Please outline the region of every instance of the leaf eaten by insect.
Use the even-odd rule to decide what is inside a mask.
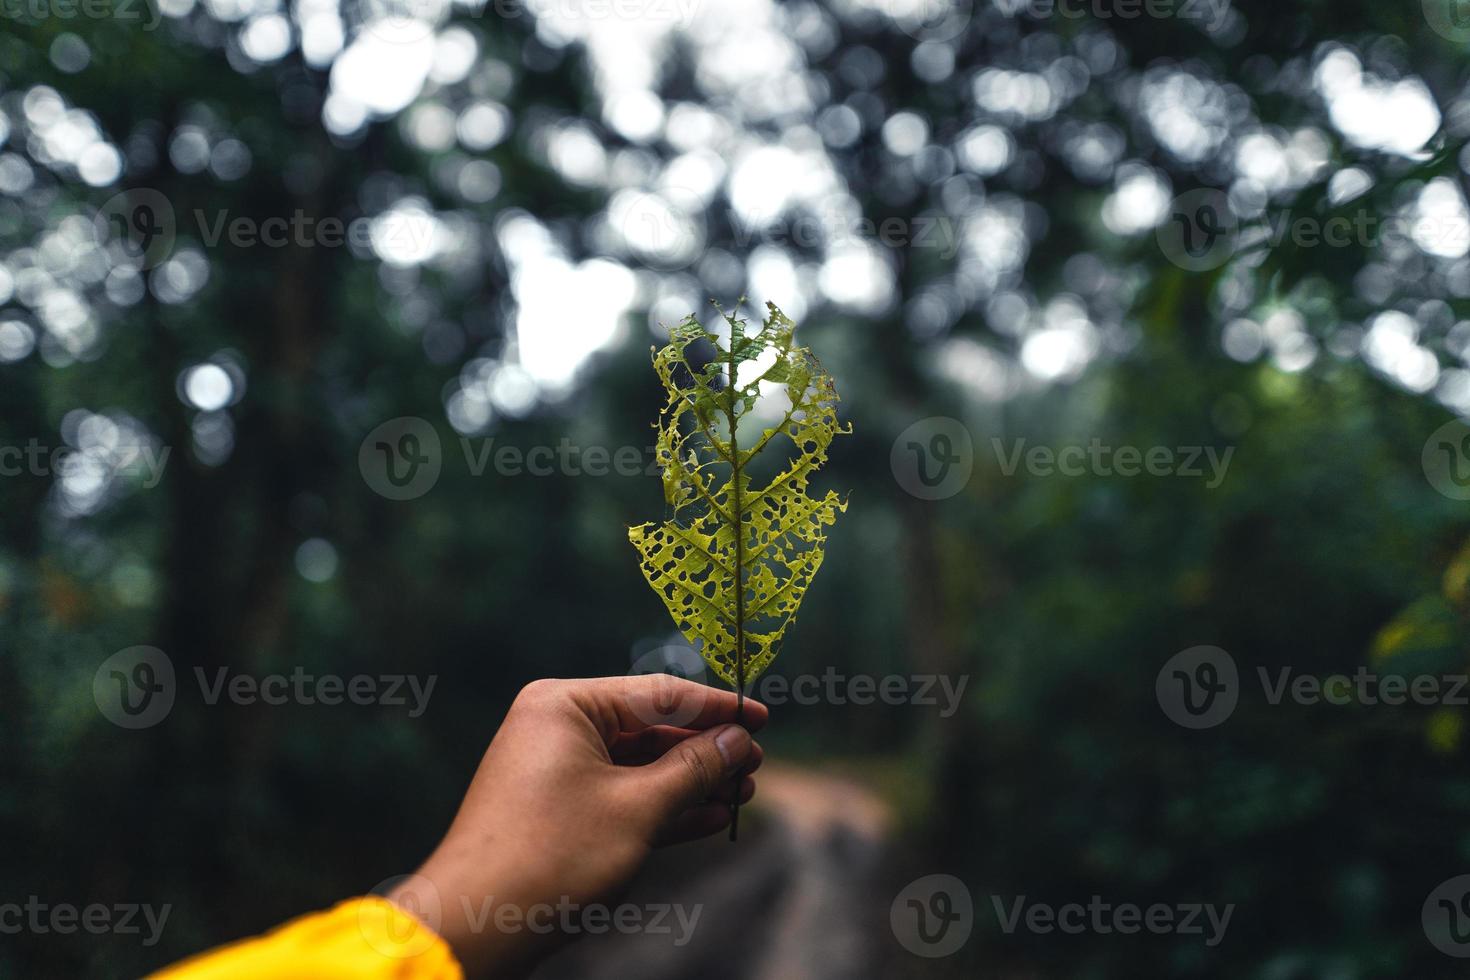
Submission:
[[[670,518],[629,528],[646,579],[663,600],[677,626],[719,677],[737,688],[750,684],[773,660],[823,559],[827,530],[848,504],[834,490],[815,496],[809,482],[824,463],[833,437],[852,431],[837,418],[838,399],[833,380],[810,350],[795,343],[796,324],[769,303],[769,314],[757,331],[747,332],[748,321],[726,314],[729,336],[707,330],[692,313],[672,329],[669,344],[654,351],[653,366],[668,396],[657,423],[656,453]],[[773,456],[785,462],[759,487],[751,476],[751,468]]]

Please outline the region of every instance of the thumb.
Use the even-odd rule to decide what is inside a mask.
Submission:
[[[640,787],[665,816],[671,816],[708,799],[720,784],[738,774],[750,759],[753,743],[751,736],[742,726],[732,724],[702,732],[678,743],[657,760],[640,768]]]

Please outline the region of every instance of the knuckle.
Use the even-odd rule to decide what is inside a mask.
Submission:
[[[655,705],[669,709],[676,707],[683,690],[682,682],[671,674],[665,673],[654,674],[650,692]]]
[[[515,700],[514,707],[527,708],[542,707],[552,703],[560,698],[564,690],[564,682],[558,679],[542,678],[530,682],[521,689]]]
[[[709,795],[715,788],[717,776],[706,753],[697,746],[686,742],[680,745],[676,751],[680,761],[688,773],[692,785],[697,788],[702,795]]]

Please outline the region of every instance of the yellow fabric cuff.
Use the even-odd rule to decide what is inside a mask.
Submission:
[[[326,911],[302,916],[260,937],[244,940],[201,954],[153,975],[153,980],[237,980],[267,978],[278,980],[445,980],[462,980],[464,973],[445,942],[422,921],[387,900],[377,897],[365,897],[345,901]]]

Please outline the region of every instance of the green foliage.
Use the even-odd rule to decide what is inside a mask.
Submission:
[[[809,480],[826,459],[832,437],[852,431],[837,422],[835,385],[811,351],[794,343],[795,324],[770,303],[768,316],[757,332],[748,336],[744,319],[725,315],[731,335],[724,345],[691,314],[672,329],[670,343],[653,354],[653,365],[669,397],[658,420],[656,450],[671,519],[629,528],[629,538],[640,553],[644,577],[664,601],[679,629],[722,679],[741,690],[770,664],[823,560],[826,531],[847,504],[834,490],[819,497],[808,493]],[[762,453],[788,441],[795,454],[763,488],[755,488],[749,468]],[[740,446],[742,423],[756,422],[773,391],[785,391],[781,420],[763,430],[748,449]],[[703,347],[713,347],[716,355],[696,366]]]
[[[623,528],[654,515],[645,476],[477,474],[465,461],[485,447],[645,445],[647,368],[642,341],[608,349],[559,408],[502,414],[460,450],[442,395],[465,363],[510,357],[522,303],[495,232],[505,218],[534,216],[561,261],[629,260],[652,299],[761,288],[737,274],[757,251],[787,257],[807,294],[802,331],[842,381],[858,440],[823,467],[827,481],[862,496],[826,555],[825,586],[803,601],[802,657],[850,674],[969,677],[956,714],[907,705],[817,703],[780,714],[766,744],[784,759],[885,784],[901,817],[885,855],[896,874],[945,870],[1004,894],[1240,902],[1228,940],[1210,951],[1192,937],[981,933],[924,973],[1110,977],[1445,976],[1451,962],[1426,942],[1419,912],[1428,891],[1470,858],[1464,707],[1267,704],[1256,685],[1219,729],[1183,733],[1158,710],[1154,676],[1169,655],[1203,642],[1228,649],[1250,685],[1258,674],[1463,673],[1470,597],[1467,509],[1426,482],[1419,451],[1446,411],[1363,363],[1358,339],[1382,310],[1408,312],[1446,369],[1464,370],[1465,261],[1373,236],[1338,248],[1273,234],[1302,218],[1380,222],[1438,177],[1458,184],[1470,48],[1427,30],[1419,3],[1216,4],[1220,30],[1186,17],[1042,17],[978,3],[955,38],[923,40],[860,5],[783,4],[799,88],[778,74],[715,96],[705,87],[729,46],[670,42],[657,74],[672,137],[631,145],[603,125],[606,102],[582,43],[547,48],[533,19],[455,10],[481,52],[464,83],[433,83],[404,115],[340,140],[319,123],[332,75],[292,55],[242,72],[237,30],[202,5],[149,31],[123,18],[10,18],[0,36],[5,171],[28,159],[28,189],[0,196],[0,253],[19,286],[0,316],[44,326],[27,305],[85,293],[100,343],[79,359],[42,330],[42,351],[0,368],[0,447],[60,446],[70,411],[126,412],[174,451],[160,487],[119,493],[83,519],[57,513],[58,479],[31,472],[0,478],[0,831],[7,892],[75,902],[170,902],[175,910],[159,947],[126,936],[20,934],[0,942],[0,976],[130,976],[352,894],[423,859],[482,753],[487,723],[533,677],[606,673],[613,650],[636,656],[654,642]],[[93,704],[93,673],[106,656],[137,642],[165,648],[182,683],[198,670],[439,674],[431,715],[413,721],[391,708],[209,704],[182,694],[167,721],[144,733],[115,729]],[[748,148],[779,140],[790,145],[840,227],[811,241],[799,194],[767,234],[743,225],[722,180],[692,217],[701,250],[688,267],[643,269],[612,240],[606,197],[636,175],[675,185],[686,154],[726,156],[731,177]],[[1176,267],[1151,233],[1114,234],[1101,211],[1142,165],[1175,193],[1231,185],[1235,159],[1279,160],[1316,170],[1308,184],[1276,187],[1233,262],[1204,273]],[[208,284],[186,303],[116,300],[66,232],[124,186],[156,189],[173,203],[181,241],[209,261]],[[348,249],[206,246],[192,215],[370,217],[407,194],[444,216],[459,246],[429,266],[391,269]],[[1364,67],[1364,86],[1427,84],[1445,127],[1413,158],[1356,145],[1312,75],[1322,57],[1348,49]],[[1095,436],[1114,446],[1234,448],[1228,480],[1211,490],[1190,479],[1002,472],[993,446],[1085,444]],[[445,441],[443,475],[431,493],[406,505],[374,494],[355,465],[362,434],[395,415],[429,419]],[[975,475],[949,500],[915,501],[889,471],[892,436],[923,416],[954,416],[973,434]],[[124,185],[93,188],[27,131],[25,93],[42,85],[89,113],[128,158]],[[193,454],[196,411],[176,394],[179,373],[221,351],[238,360],[249,386],[225,412],[236,448],[223,462]],[[514,129],[486,151],[420,145],[421,124],[488,99],[504,104]],[[1039,383],[1017,359],[1054,324],[1095,336],[1101,354],[1078,379]],[[172,167],[169,147],[181,126],[244,142],[254,162],[237,180]],[[1039,118],[976,103],[978,74],[995,69],[1046,79],[1054,97]],[[545,149],[567,130],[603,140],[614,181],[566,182]],[[727,919],[736,947],[709,952],[715,973],[739,969],[738,938],[768,931],[788,895]],[[308,536],[332,541],[342,566],[327,583],[298,576],[292,554]],[[1179,157],[1159,135],[1198,110],[1201,129],[1223,140],[1203,159]],[[926,146],[911,156],[891,152],[884,121],[900,111],[925,121]],[[1318,354],[1309,369],[1280,370],[1272,348],[1298,323]],[[1222,335],[1240,317],[1271,342],[1245,364],[1223,354]],[[974,173],[965,141],[1004,129],[1003,170]],[[864,976],[907,975],[915,963],[894,941],[876,941]],[[91,46],[87,69],[63,72],[47,55],[63,32]],[[880,255],[873,270],[807,277],[856,244]],[[709,111],[730,135],[690,150],[678,133]],[[1336,203],[1326,189],[1348,165],[1370,175],[1371,189]],[[469,164],[499,173],[490,201],[461,195]],[[851,145],[806,140],[843,117],[860,119]],[[751,464],[763,484],[784,462],[784,438]],[[677,526],[691,528],[703,503],[688,480]],[[881,919],[892,890],[851,889]],[[728,431],[712,384],[704,415],[720,438]],[[772,116],[767,98],[791,90],[811,97]],[[409,814],[391,830],[358,814]]]

